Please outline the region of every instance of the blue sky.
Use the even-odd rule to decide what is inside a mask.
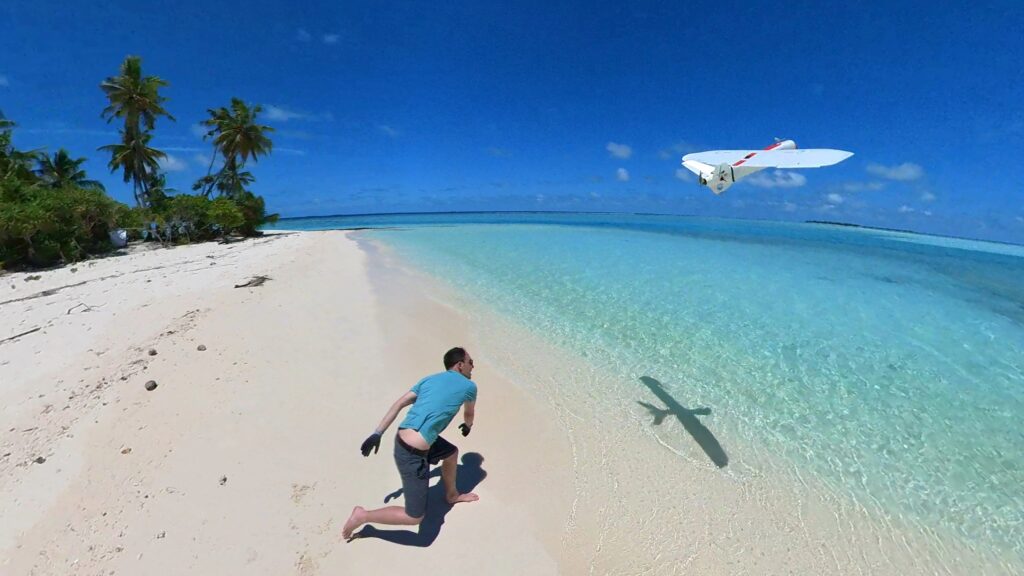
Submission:
[[[266,108],[260,119],[276,128],[274,153],[251,167],[270,209],[287,216],[406,211],[493,210],[558,210],[654,212],[781,220],[826,219],[960,236],[1024,243],[1024,178],[1015,163],[1024,148],[1024,6],[1018,2],[764,2],[628,2],[444,2],[231,2],[58,2],[7,0],[0,7],[0,111],[19,124],[14,137],[18,148],[68,149],[119,200],[130,202],[131,188],[109,172],[99,146],[116,141],[116,127],[99,118],[105,101],[98,86],[129,53],[142,56],[144,73],[169,80],[167,107],[178,121],[159,121],[152,144],[172,155],[166,167],[171,185],[184,192],[205,172],[211,149],[195,132],[207,109],[227,105],[233,95]],[[779,173],[763,172],[716,198],[678,165],[681,154],[698,150],[765,147],[776,137],[795,139],[800,147],[844,148],[857,154],[837,167]]]

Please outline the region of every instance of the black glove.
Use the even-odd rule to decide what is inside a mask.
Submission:
[[[463,436],[465,437],[469,435],[471,428],[470,426],[464,423],[462,423],[459,427]]]
[[[362,455],[365,457],[369,455],[371,450],[375,453],[379,450],[381,434],[375,432],[363,442],[360,448]]]

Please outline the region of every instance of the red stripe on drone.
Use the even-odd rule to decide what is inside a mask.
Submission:
[[[764,150],[771,150],[781,145],[783,143],[781,142],[776,142],[776,143],[770,146],[765,148]]]
[[[738,166],[742,164],[747,160],[748,160],[757,154],[757,152],[751,152],[742,159],[733,164],[733,166]]]

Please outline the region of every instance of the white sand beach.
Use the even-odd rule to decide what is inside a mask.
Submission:
[[[481,405],[475,434],[457,441],[464,453],[485,450],[486,481],[474,489],[482,498],[471,510],[455,508],[444,518],[443,535],[427,549],[368,538],[349,545],[339,538],[342,524],[355,504],[375,506],[400,486],[390,454],[392,428],[379,454],[363,459],[357,448],[392,401],[423,375],[441,370],[440,359],[447,346],[465,342],[457,314],[437,304],[410,301],[411,308],[384,309],[369,287],[363,254],[341,232],[270,236],[227,246],[212,244],[142,251],[37,274],[5,274],[0,334],[4,338],[40,327],[39,331],[0,344],[3,441],[0,450],[0,571],[4,574],[268,574],[377,573],[421,566],[425,557],[455,564],[461,573],[555,573],[559,526],[545,523],[561,490],[570,490],[567,475],[547,474],[540,491],[534,475],[561,459],[558,435],[538,424],[550,420],[480,361]],[[232,288],[261,273],[271,278],[259,288]],[[526,453],[542,440],[548,448],[529,458]],[[507,429],[515,429],[518,442],[501,442]],[[150,379],[158,383],[151,393],[143,386]]]
[[[44,272],[0,275],[0,431],[0,574],[383,574],[411,570],[454,574],[817,574],[949,572],[972,551],[951,549],[931,567],[920,565],[912,544],[899,539],[898,519],[885,539],[868,529],[863,511],[837,509],[806,486],[797,494],[757,477],[741,482],[725,480],[717,470],[681,460],[652,470],[623,469],[621,448],[644,434],[642,426],[611,432],[589,422],[584,409],[547,404],[534,383],[517,381],[498,368],[503,360],[480,347],[481,317],[471,318],[438,286],[388,261],[344,232],[277,233],[245,242],[145,249]],[[424,375],[441,370],[442,353],[456,344],[474,351],[479,395],[476,424],[467,439],[448,431],[464,457],[459,474],[481,501],[458,505],[418,531],[380,526],[349,544],[340,539],[341,526],[354,506],[381,507],[401,485],[390,454],[395,426],[386,434],[379,453],[363,459],[357,448],[393,401]],[[558,377],[575,361],[537,344],[536,368]],[[235,288],[260,274],[269,278],[260,286]],[[651,457],[666,448],[649,441]]]

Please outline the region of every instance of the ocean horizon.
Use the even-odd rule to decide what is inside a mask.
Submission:
[[[859,227],[653,215],[544,213],[464,213],[456,214],[373,215],[281,220],[281,229],[373,228],[361,233],[472,300],[590,363],[594,373],[549,391],[551,399],[587,396],[607,421],[686,412],[683,428],[650,427],[666,458],[684,458],[697,465],[717,468],[733,482],[761,475],[808,479],[876,517],[880,527],[897,517],[920,536],[922,558],[941,556],[944,542],[955,542],[999,556],[1024,571],[1024,434],[1018,428],[1024,409],[1024,250],[1022,246]]]
[[[372,228],[391,220],[413,225],[430,223],[430,219],[438,217],[462,216],[470,218],[481,215],[494,215],[511,216],[513,221],[516,215],[534,216],[557,215],[625,216],[683,218],[745,222],[820,225],[909,234],[919,236],[1000,244],[1024,247],[1024,243],[1020,243],[966,236],[947,235],[917,231],[908,229],[873,226],[843,221],[821,220],[799,220],[787,221],[751,218],[733,218],[687,214],[648,212],[620,212],[549,210],[517,210],[495,211],[470,210],[464,211],[400,212],[360,213],[282,217],[274,223],[262,225],[261,230],[314,230]],[[288,223],[296,223],[298,227],[290,227]]]

